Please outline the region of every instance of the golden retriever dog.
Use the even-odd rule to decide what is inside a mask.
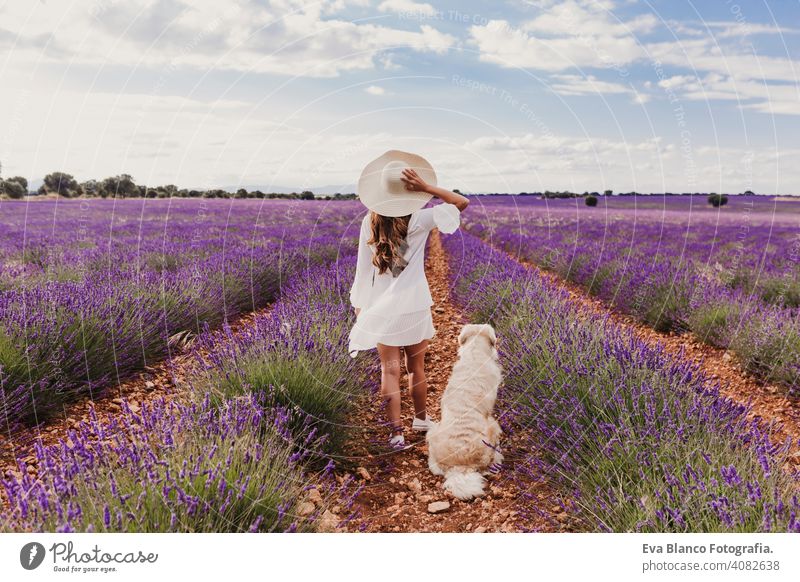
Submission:
[[[458,360],[455,364],[441,402],[441,421],[430,428],[427,434],[429,468],[433,474],[445,477],[444,488],[460,499],[467,500],[484,494],[484,476],[492,465],[499,465],[503,459],[498,446],[502,430],[492,415],[498,388],[502,379],[502,371],[498,361],[495,330],[489,324],[470,324],[463,327],[459,337]]]

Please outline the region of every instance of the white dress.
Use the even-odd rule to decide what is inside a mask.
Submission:
[[[348,351],[354,358],[358,351],[376,348],[378,343],[390,346],[409,346],[433,337],[435,333],[430,308],[433,303],[424,269],[424,252],[429,232],[436,227],[443,233],[454,233],[460,222],[460,213],[456,206],[449,204],[440,204],[433,207],[420,210],[411,214],[406,238],[407,248],[402,257],[408,262],[404,269],[395,277],[390,271],[380,274],[372,262],[374,250],[367,242],[370,237],[369,212],[362,221],[355,278],[350,293],[351,304],[360,310],[357,320],[350,333]]]

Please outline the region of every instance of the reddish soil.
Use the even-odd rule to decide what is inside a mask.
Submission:
[[[416,444],[408,450],[393,453],[378,444],[366,453],[355,473],[365,486],[357,502],[363,518],[363,526],[369,532],[478,532],[561,531],[572,529],[573,518],[565,511],[558,497],[544,481],[522,480],[513,474],[514,463],[522,461],[532,453],[515,445],[521,434],[501,441],[506,461],[499,473],[488,477],[487,496],[468,502],[463,502],[453,497],[442,488],[442,478],[431,474],[427,466],[427,451],[424,437],[412,433],[410,428],[414,413],[410,395],[405,383],[401,386],[404,407],[402,413],[407,444],[412,439]],[[427,276],[434,300],[433,315],[436,334],[426,355],[426,370],[429,387],[428,398],[428,416],[438,421],[440,413],[439,403],[457,356],[457,337],[465,320],[464,315],[449,298],[448,263],[437,232],[433,231],[426,263]],[[390,434],[383,425],[384,414],[382,402],[376,395],[367,409],[362,411],[359,420],[364,428],[365,442],[385,443]],[[450,508],[436,515],[428,512],[428,504],[438,501],[449,501]]]

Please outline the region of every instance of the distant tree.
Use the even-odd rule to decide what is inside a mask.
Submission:
[[[0,195],[5,195],[12,199],[23,199],[27,193],[27,189],[18,182],[10,179],[8,180],[4,180],[0,179]]]
[[[608,189],[604,191],[604,196],[611,196],[613,195],[613,191],[609,189]]]
[[[456,189],[458,188],[452,190],[454,193],[461,194],[461,193],[460,189]]]
[[[598,198],[592,195],[590,195],[585,197],[585,202],[586,206],[593,207],[597,206],[598,202]]]
[[[751,190],[747,190],[742,194],[747,195],[756,195]]]
[[[88,197],[97,197],[101,196],[105,197],[105,193],[103,190],[102,185],[93,179],[80,183],[80,187],[84,195]]]
[[[156,187],[156,197],[164,199],[165,198],[178,197],[179,193],[178,187],[172,184]]]
[[[246,189],[242,188],[241,188],[237,190],[235,194],[235,198],[239,199],[243,199],[248,197],[248,193]]]
[[[25,191],[27,194],[28,186],[28,180],[25,178],[20,176],[17,176],[9,178],[8,177],[7,181],[19,183]]]
[[[53,193],[70,198],[80,195],[81,191],[79,184],[72,175],[61,172],[54,172],[45,176],[42,184],[38,191],[41,194],[46,194]]]
[[[106,178],[103,183],[105,189],[110,197],[121,198],[138,197],[143,195],[139,188],[135,183],[130,175],[125,174]]]
[[[303,191],[300,195],[300,199],[303,200],[313,200],[316,198],[315,197],[312,191],[311,191],[305,190],[307,191]]]
[[[728,200],[726,195],[722,195],[714,193],[710,193],[708,197],[708,203],[717,208],[726,205]]]

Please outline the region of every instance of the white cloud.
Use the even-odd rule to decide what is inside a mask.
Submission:
[[[683,75],[670,77],[659,82],[659,86],[676,92],[686,99],[700,101],[714,99],[740,102],[742,108],[749,109],[765,113],[793,115],[800,115],[800,87],[794,84],[776,83],[745,79],[740,79],[715,73],[710,73],[701,78]]]
[[[613,79],[601,79],[586,73],[582,69],[608,70],[609,75],[626,77],[629,66],[660,63],[660,67],[687,71],[657,83],[665,90],[677,89],[676,83],[681,84],[680,93],[691,99],[756,100],[742,107],[765,113],[800,114],[800,91],[797,87],[800,79],[800,63],[788,57],[760,55],[747,40],[748,35],[778,35],[799,33],[800,29],[733,21],[700,23],[668,21],[661,24],[650,14],[622,20],[604,7],[592,2],[570,0],[562,3],[544,3],[535,17],[516,26],[504,20],[496,20],[469,28],[471,42],[478,47],[481,60],[507,68],[519,67],[555,73],[578,69],[585,79],[573,75],[554,77],[553,89],[562,94],[572,95],[632,93],[634,102],[647,101],[648,94],[625,90],[625,85]],[[681,36],[677,40],[651,41],[650,35],[661,27]],[[694,77],[699,73],[708,76],[699,85]]]
[[[628,141],[589,136],[579,137],[527,134],[506,136],[482,136],[463,143],[460,163],[456,153],[450,152],[445,169],[460,167],[457,179],[465,191],[514,191],[569,190],[580,192],[610,188],[616,191],[663,192],[739,192],[749,188],[763,192],[791,192],[800,177],[800,170],[791,160],[800,154],[799,148],[783,148],[779,155],[769,149],[749,150],[744,147],[699,146],[693,149],[691,160],[684,156],[679,143],[666,143],[662,138]]]
[[[296,0],[269,0],[265,2],[234,3],[223,6],[211,0],[194,0],[190,3],[173,0],[140,0],[125,2],[110,0],[78,0],[68,3],[44,3],[13,0],[5,4],[0,37],[0,47],[10,49],[15,63],[30,66],[40,61],[100,65],[110,62],[118,65],[249,71],[316,77],[331,77],[347,71],[372,69],[387,52],[404,47],[420,52],[444,52],[455,44],[456,38],[425,24],[414,30],[397,29],[372,23],[353,22],[336,17],[335,13],[349,4],[341,1],[313,3]],[[16,33],[3,35],[3,31],[23,31],[19,42],[13,45]]]
[[[551,89],[561,95],[567,95],[578,96],[587,95],[596,96],[606,94],[626,94],[630,95],[635,103],[643,103],[649,101],[649,95],[636,91],[632,86],[610,81],[603,81],[592,75],[582,76],[578,75],[556,74],[551,76],[552,82],[548,85]]]
[[[372,85],[365,88],[365,92],[371,95],[380,96],[385,95],[386,92],[384,88],[378,86]]]
[[[415,2],[411,0],[385,0],[378,5],[379,12],[388,12],[410,17],[430,17],[437,15],[437,10],[431,4]]]
[[[472,26],[469,31],[472,40],[480,52],[480,60],[496,64],[506,68],[530,68],[547,71],[560,71],[577,67],[619,68],[641,57],[643,53],[635,37],[631,35],[623,36],[604,35],[564,36],[550,36],[538,35],[517,27],[504,20],[493,20],[484,25]]]
[[[576,67],[586,67],[619,68],[642,57],[643,53],[638,40],[638,35],[647,34],[657,26],[657,20],[651,15],[639,16],[627,21],[618,20],[609,9],[614,4],[602,5],[596,2],[578,2],[570,0],[547,6],[534,18],[515,26],[505,20],[492,20],[485,24],[473,26],[468,30],[472,41],[479,48],[481,60],[494,63],[504,67],[520,67],[551,71],[560,71]]]

